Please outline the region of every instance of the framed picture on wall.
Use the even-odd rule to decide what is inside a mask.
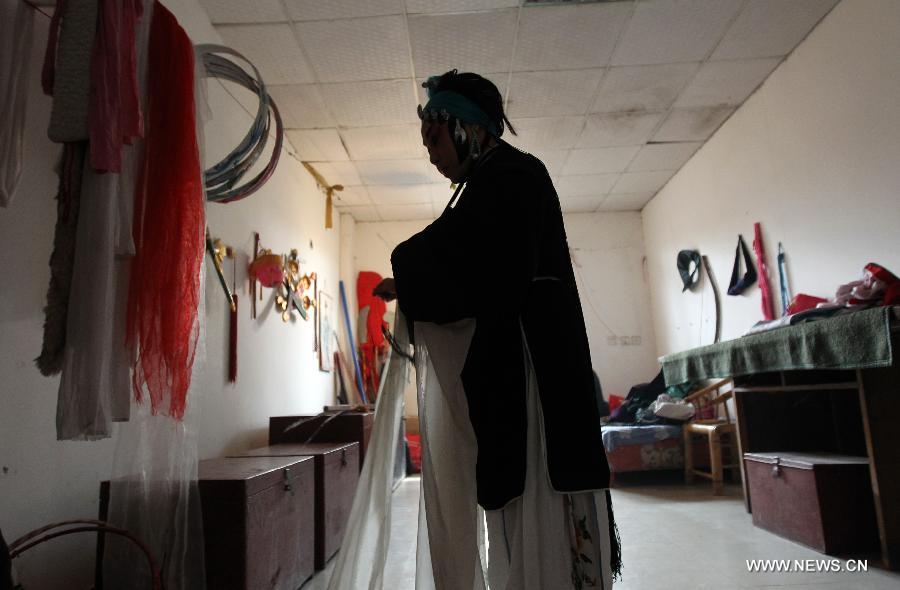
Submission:
[[[334,311],[334,305],[333,301],[329,295],[323,291],[319,291],[318,296],[318,306],[317,313],[318,325],[318,340],[317,347],[319,355],[319,367],[320,371],[328,372],[332,371],[333,365],[334,339],[332,335],[335,327],[334,320],[335,316]]]

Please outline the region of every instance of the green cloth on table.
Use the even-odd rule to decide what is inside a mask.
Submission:
[[[804,369],[863,369],[889,366],[892,362],[890,319],[892,308],[884,306],[825,319],[772,330],[661,357],[666,384],[670,385],[706,379],[740,376],[757,373]]]

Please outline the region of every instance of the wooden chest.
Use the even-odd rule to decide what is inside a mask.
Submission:
[[[220,590],[295,590],[313,574],[314,538],[314,461],[307,457],[254,457],[205,460],[199,463],[199,485],[203,516],[207,588]]]
[[[865,457],[839,455],[824,453],[767,453],[744,453],[746,474],[753,503],[752,519],[755,525],[828,554],[856,554],[876,549],[878,540],[868,462]]]
[[[360,465],[361,469],[366,453],[374,422],[374,412],[348,412],[335,416],[323,425],[324,420],[334,415],[327,414],[322,418],[306,415],[270,417],[269,436],[269,444],[295,443],[354,442],[359,443]],[[308,439],[315,433],[314,439]]]
[[[359,475],[359,446],[356,442],[340,443],[280,444],[250,450],[240,455],[246,457],[281,457],[288,458],[302,456],[313,457],[315,462],[315,565],[317,570],[323,569],[326,563],[340,548],[356,491]]]

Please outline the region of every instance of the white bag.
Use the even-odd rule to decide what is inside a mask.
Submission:
[[[652,402],[648,409],[658,417],[681,421],[687,421],[693,417],[695,410],[693,405],[686,403],[681,399],[673,398],[666,394],[660,394],[656,401]]]

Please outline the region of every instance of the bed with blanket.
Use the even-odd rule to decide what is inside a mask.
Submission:
[[[611,473],[657,470],[682,469],[684,463],[682,429],[680,425],[659,424],[661,425],[607,425],[602,428],[602,438]]]

